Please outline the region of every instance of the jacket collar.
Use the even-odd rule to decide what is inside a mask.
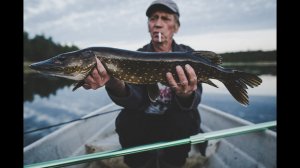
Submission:
[[[173,39],[172,43],[171,47],[172,45],[172,52],[180,51],[178,44],[176,43],[174,39]],[[152,41],[151,41],[149,45],[147,47],[147,51],[151,52],[155,52],[154,49]]]

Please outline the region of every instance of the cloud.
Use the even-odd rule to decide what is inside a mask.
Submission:
[[[176,41],[184,44],[188,45],[197,50],[209,50],[220,53],[227,52],[239,51],[258,50],[275,50],[277,45],[276,36],[276,30],[272,29],[265,29],[261,30],[248,30],[238,31],[224,32],[210,33],[194,35],[187,35],[175,37]]]
[[[152,1],[144,0],[113,0],[109,1],[103,0],[67,0],[63,1],[59,0],[24,0],[24,30],[29,33],[31,37],[37,34],[43,34],[47,36],[51,36],[54,41],[64,44],[75,44],[82,48],[88,46],[95,44],[100,45],[123,43],[134,46],[136,42],[148,42],[150,39],[147,28],[147,19],[144,13]],[[235,31],[245,31],[267,29],[272,29],[276,30],[276,0],[241,0],[237,1],[227,0],[188,0],[190,1],[177,0],[181,15],[180,18],[182,24],[178,36],[193,36],[206,34],[230,32]]]
[[[209,1],[180,1],[180,5],[182,6],[182,18],[183,26],[185,30],[184,34],[201,33],[214,32],[227,31],[251,29],[257,29],[276,28],[276,1],[254,0],[255,1],[242,0],[238,1],[226,0],[211,0]]]

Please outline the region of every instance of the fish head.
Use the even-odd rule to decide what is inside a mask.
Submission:
[[[83,51],[79,50],[79,51],[64,53],[43,61],[37,62],[30,65],[30,68],[38,71],[44,74],[66,78],[73,80],[79,81],[84,79],[95,66],[96,65],[96,61],[95,56],[92,51]]]

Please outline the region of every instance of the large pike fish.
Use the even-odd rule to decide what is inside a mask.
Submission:
[[[175,66],[179,65],[183,66],[187,64],[191,65],[194,69],[197,76],[198,82],[206,83],[212,86],[217,87],[210,79],[215,79],[221,81],[226,87],[233,97],[239,102],[244,105],[250,104],[246,89],[249,87],[253,88],[261,84],[262,80],[256,75],[237,70],[224,68],[220,65],[222,62],[220,56],[213,52],[209,51],[170,52],[172,53],[144,52],[133,51],[104,47],[92,47],[72,52],[63,53],[47,60],[31,64],[30,67],[43,73],[60,77],[66,78],[77,81],[77,83],[73,90],[74,90],[83,85],[83,81],[89,74],[96,65],[95,57],[99,58],[109,74],[114,77],[125,82],[135,84],[148,84],[148,85],[160,83],[167,85],[166,73],[170,72],[178,79]]]

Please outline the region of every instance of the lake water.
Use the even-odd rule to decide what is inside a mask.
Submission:
[[[70,81],[67,81],[63,84],[57,82],[63,79],[33,77],[33,76],[27,78],[24,82],[24,102],[23,106],[24,114],[24,132],[69,121],[85,115],[111,102],[106,92],[103,88],[96,90],[87,90],[80,88],[73,93]],[[222,83],[215,80],[214,81],[220,88],[215,88],[209,85],[203,84],[203,91],[202,104],[208,105],[234,115],[255,123],[259,123],[269,121],[277,120],[276,99],[276,80],[277,80],[276,76],[266,75],[262,75],[263,82],[259,87],[247,90],[249,91],[250,105],[245,107],[239,104],[229,93]],[[24,141],[23,146],[26,146],[59,128],[59,127],[53,128],[24,135]]]

